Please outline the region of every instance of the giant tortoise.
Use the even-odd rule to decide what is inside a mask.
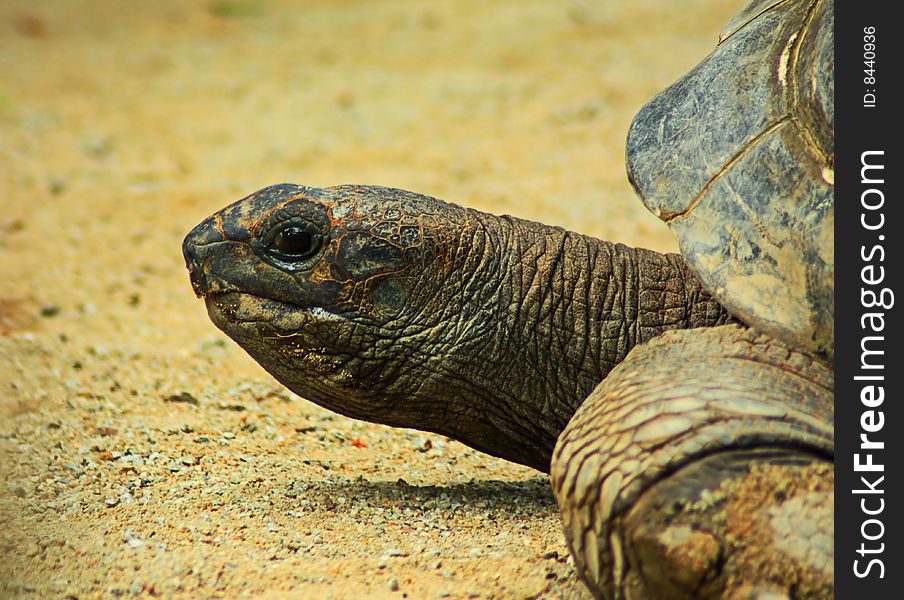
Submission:
[[[375,186],[347,185],[321,189],[285,183],[264,188],[212,215],[186,236],[183,249],[195,292],[205,300],[211,320],[286,387],[323,406],[353,418],[445,434],[481,451],[550,473],[577,571],[599,598],[829,598],[833,583],[833,156],[833,3],[829,0],[752,0],[727,25],[715,50],[701,64],[642,108],[630,128],[627,145],[628,176],[646,206],[668,223],[679,239],[681,256],[628,247],[510,216],[491,215],[411,192]]]

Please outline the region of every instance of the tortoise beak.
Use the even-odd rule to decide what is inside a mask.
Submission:
[[[189,274],[192,287],[194,292],[199,298],[203,298],[211,289],[208,280],[205,275],[204,260],[206,254],[205,247],[225,240],[216,227],[215,218],[211,217],[203,221],[188,233],[182,244],[182,251]]]

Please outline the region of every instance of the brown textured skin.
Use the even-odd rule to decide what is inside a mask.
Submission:
[[[787,480],[825,485],[832,454],[832,371],[817,359],[738,326],[698,283],[680,257],[617,245],[514,217],[489,215],[402,190],[365,186],[320,189],[284,184],[261,190],[207,218],[186,237],[183,248],[195,292],[205,299],[211,319],[289,389],[323,406],[358,419],[443,433],[483,451],[545,471],[550,469],[577,566],[593,592],[605,598],[716,597],[782,589],[824,589],[828,576],[809,567],[816,549],[804,543],[793,569],[757,559],[757,552],[792,551],[778,543],[784,532],[749,539],[767,521],[736,522],[733,509],[755,498],[761,510],[742,511],[781,522],[786,498],[798,502],[796,520],[813,518],[815,528],[823,526],[825,502],[798,501],[798,488],[754,488],[757,466],[782,468]],[[318,244],[304,259],[287,261],[273,255],[273,235],[289,226],[306,229]],[[678,488],[691,500],[687,508],[662,509]]]
[[[358,419],[443,433],[482,451],[547,472],[557,437],[585,397],[632,348],[666,330],[727,323],[733,320],[699,285],[680,256],[630,248],[513,217],[486,214],[402,190],[367,186],[343,186],[321,189],[286,184],[265,188],[213,215],[188,234],[183,247],[196,293],[204,297],[212,320],[288,388],[325,407]],[[298,265],[282,265],[268,257],[266,241],[286,221],[310,227],[322,242],[316,255]]]
[[[561,436],[553,459],[552,482],[563,516],[566,535],[582,577],[600,598],[740,598],[768,592],[791,598],[829,598],[833,587],[833,371],[822,360],[763,335],[734,325],[693,331],[671,331],[634,350],[590,395]],[[795,532],[807,532],[802,540],[794,540]]]

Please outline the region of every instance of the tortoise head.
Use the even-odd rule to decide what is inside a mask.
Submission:
[[[394,425],[441,431],[449,404],[441,402],[443,386],[454,385],[449,356],[467,352],[482,334],[473,317],[486,285],[468,291],[477,276],[482,283],[496,271],[491,252],[468,252],[462,241],[481,227],[473,211],[410,192],[380,187],[345,186],[323,189],[284,184],[264,188],[212,215],[188,234],[182,247],[195,293],[204,299],[212,321],[287,387],[320,405],[353,417]]]
[[[214,214],[196,227],[184,240],[183,250],[195,292],[205,300],[211,320],[283,384],[306,399],[353,418],[445,434],[482,451],[546,471],[557,437],[580,403],[640,337],[657,330],[722,322],[725,315],[672,259],[595,240],[542,224],[467,209],[419,194],[384,187],[344,186],[322,189],[284,184],[262,189]],[[687,301],[680,314],[708,316],[697,321],[674,319],[675,305]],[[632,285],[645,292],[642,301]]]

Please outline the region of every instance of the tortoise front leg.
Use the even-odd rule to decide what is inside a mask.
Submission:
[[[551,468],[552,484],[562,512],[566,537],[582,577],[597,597],[639,599],[670,598],[830,598],[833,590],[833,400],[834,376],[830,367],[811,355],[791,349],[776,340],[736,326],[671,331],[634,349],[587,398],[558,440]]]

